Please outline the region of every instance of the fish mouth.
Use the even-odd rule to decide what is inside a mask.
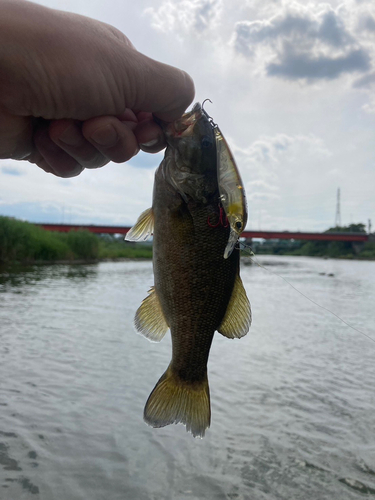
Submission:
[[[203,115],[202,108],[200,103],[196,103],[193,107],[191,111],[184,113],[181,118],[178,119],[171,123],[167,124],[163,127],[165,132],[167,136],[176,137],[191,137],[193,134],[194,127],[197,122]]]

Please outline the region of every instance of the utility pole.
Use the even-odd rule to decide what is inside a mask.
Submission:
[[[372,233],[371,232],[372,226],[371,219],[368,219],[368,234]]]
[[[340,200],[340,188],[338,188],[337,193],[336,213],[335,220],[335,227],[340,227],[341,225],[341,219]]]

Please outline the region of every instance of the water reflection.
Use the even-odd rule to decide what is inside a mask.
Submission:
[[[0,267],[0,293],[5,291],[5,287],[15,288],[20,287],[33,285],[44,280],[57,280],[61,279],[78,280],[93,279],[97,274],[97,270],[98,264],[89,264],[85,265],[79,264],[57,264],[55,265],[38,265],[20,266],[16,265],[9,267]]]

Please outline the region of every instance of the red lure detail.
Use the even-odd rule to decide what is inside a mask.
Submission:
[[[209,226],[209,227],[214,228],[218,227],[220,225],[226,228],[229,224],[227,216],[224,217],[224,211],[221,205],[219,205],[219,209],[220,211],[219,216],[219,220],[217,224],[211,224],[210,220],[210,216],[208,216],[207,222]]]

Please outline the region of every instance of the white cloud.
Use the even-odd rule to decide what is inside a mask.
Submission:
[[[249,213],[256,214],[262,209],[262,228],[274,228],[281,224],[285,228],[285,223],[282,219],[283,206],[287,199],[291,209],[299,202],[294,198],[298,192],[301,197],[307,195],[314,181],[305,183],[302,179],[315,178],[317,171],[315,164],[324,163],[330,158],[331,154],[324,144],[323,140],[313,135],[307,136],[300,135],[292,136],[285,134],[277,134],[273,136],[262,136],[247,148],[240,148],[231,141],[232,149],[237,161],[244,182],[249,208]],[[248,227],[255,227],[257,222],[250,217]],[[300,162],[303,155],[307,158],[304,163]]]
[[[353,87],[356,88],[368,88],[375,84],[375,72],[373,72],[367,74],[354,82]]]
[[[157,8],[152,7],[146,8],[144,12],[152,17],[152,26],[162,31],[173,31],[177,33],[182,33],[192,31],[198,34],[202,34],[207,31],[215,29],[218,26],[222,9],[222,0],[164,0],[161,6]]]
[[[232,44],[236,52],[248,58],[256,58],[266,75],[293,80],[304,80],[308,82],[320,79],[335,79],[346,73],[360,72],[364,73],[371,68],[371,59],[369,50],[361,45],[360,38],[349,30],[344,13],[339,9],[334,10],[331,6],[318,4],[302,4],[298,2],[290,2],[283,4],[277,13],[270,18],[252,21],[243,20],[236,24]]]
[[[235,145],[232,148],[238,162],[243,170],[253,171],[257,169],[265,170],[269,176],[281,163],[286,162],[290,163],[298,159],[301,152],[314,157],[327,157],[331,154],[324,144],[323,140],[313,135],[306,136],[302,135],[291,136],[279,133],[274,136],[262,136],[251,144],[248,148],[241,148]]]
[[[288,44],[284,44],[282,53],[277,62],[269,63],[266,69],[268,76],[279,76],[290,80],[305,79],[308,81],[313,81],[317,79],[336,79],[344,73],[361,72],[367,71],[370,67],[370,59],[368,53],[362,49],[351,50],[345,54],[334,57],[332,56],[327,56],[322,53],[311,56],[295,50],[293,46]]]
[[[358,29],[360,30],[364,30],[375,33],[375,19],[373,15],[368,12],[363,14],[359,17],[358,25]]]
[[[215,1],[193,0],[162,0],[155,2],[148,0],[110,0],[106,2],[77,0],[35,0],[53,8],[65,8],[112,24],[129,36],[136,48],[151,57],[186,70],[194,78],[198,101],[208,97],[215,103],[208,110],[225,134],[236,158],[248,195],[251,226],[276,229],[324,230],[334,222],[337,187],[341,187],[343,223],[348,222],[349,207],[354,221],[375,220],[375,204],[373,190],[375,183],[375,163],[374,136],[375,124],[374,69],[375,35],[372,21],[375,17],[375,2],[350,0],[303,1],[287,0],[225,0]],[[142,210],[151,205],[153,172],[161,158],[147,155],[122,165],[111,164],[95,171],[88,171],[74,179],[62,180],[46,174],[28,163],[0,161],[0,212],[25,218],[60,218],[65,212],[65,221],[87,223],[132,224]],[[235,50],[235,29],[242,26],[242,50]]]
[[[367,113],[371,114],[375,114],[375,96],[371,96],[368,102],[362,106],[362,109]]]
[[[3,168],[16,169],[23,174],[16,177],[0,173],[0,214],[2,208],[25,204],[29,207],[34,206],[33,212],[40,212],[42,218],[44,211],[52,211],[61,217],[64,212],[68,213],[72,222],[81,223],[98,221],[103,223],[131,225],[135,222],[139,214],[151,205],[154,169],[146,169],[136,168],[129,164],[117,165],[111,164],[101,169],[93,170],[85,170],[80,176],[70,179],[63,179],[48,175],[37,167],[26,162],[18,162],[11,160],[6,160]]]

